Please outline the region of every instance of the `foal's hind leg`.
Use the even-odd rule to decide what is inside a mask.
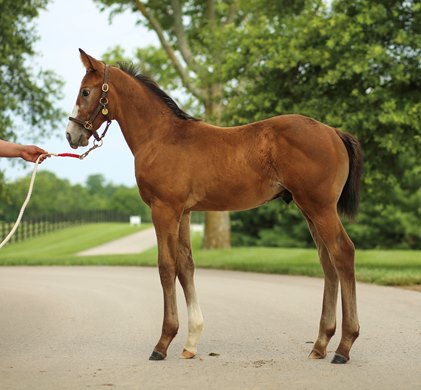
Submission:
[[[321,359],[326,357],[327,346],[336,329],[336,313],[338,289],[338,277],[336,271],[331,262],[327,249],[310,219],[306,217],[310,231],[318,250],[320,260],[324,273],[324,290],[322,312],[320,321],[318,338],[314,345],[309,357],[313,359]]]
[[[194,265],[192,255],[190,237],[190,213],[183,215],[180,226],[179,245],[177,261],[178,271],[178,277],[184,291],[187,306],[188,316],[188,336],[181,357],[186,359],[193,358],[197,352],[197,345],[203,329],[203,316],[198,301],[194,281]]]
[[[329,254],[331,262],[339,277],[341,287],[342,309],[342,335],[340,343],[333,358],[332,363],[346,363],[349,359],[349,353],[352,346],[359,334],[359,326],[357,313],[356,296],[355,266],[354,264],[355,248],[344,229],[339,219],[335,206],[322,209],[309,215],[319,236],[323,242]],[[311,210],[318,210],[317,206]]]

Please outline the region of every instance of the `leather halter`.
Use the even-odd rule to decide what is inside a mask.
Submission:
[[[101,88],[102,94],[97,107],[88,120],[84,121],[73,117],[69,117],[69,120],[74,122],[82,126],[92,134],[96,141],[101,141],[105,135],[111,123],[108,110],[106,106],[108,105],[108,100],[107,96],[109,89],[108,79],[109,77],[109,65],[106,63],[105,67],[103,83]],[[96,130],[92,130],[93,124],[94,121],[100,112],[105,116],[107,120],[107,125],[100,137]]]

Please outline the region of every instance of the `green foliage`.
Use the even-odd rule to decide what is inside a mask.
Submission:
[[[38,38],[35,27],[35,19],[39,16],[39,12],[47,7],[48,0],[35,0],[31,1],[21,0],[0,0],[0,91],[0,138],[12,141],[18,139],[18,126],[20,135],[23,129],[29,129],[28,134],[35,140],[39,137],[48,134],[57,127],[64,114],[55,104],[56,100],[62,97],[61,90],[63,83],[51,70],[37,70],[33,68],[33,60],[37,55],[33,47]],[[3,179],[0,177],[0,198],[4,198],[6,195],[3,189]]]
[[[210,0],[205,2],[196,0],[167,0],[163,1],[149,0],[140,1],[120,0],[95,0],[102,5],[102,10],[109,12],[111,18],[116,14],[128,8],[134,11],[139,16],[139,22],[157,33],[161,45],[160,49],[147,48],[136,52],[136,59],[145,69],[145,64],[150,63],[151,73],[161,84],[164,89],[179,86],[178,90],[188,98],[182,102],[184,107],[197,117],[201,117],[215,124],[221,125],[230,123],[230,119],[224,119],[221,113],[226,103],[226,91],[242,82],[241,69],[239,62],[242,37],[259,21],[260,15],[277,15],[279,23],[287,21],[306,7],[307,2],[303,0],[293,2],[288,0]],[[216,216],[209,212],[207,219],[207,230],[205,228],[204,247],[227,245],[230,239],[229,218],[223,218],[224,227],[220,229],[212,228],[211,220]],[[269,34],[275,33],[274,29],[268,26],[263,29]],[[117,48],[117,54],[122,55],[121,49]],[[322,4],[322,1],[308,3]],[[244,57],[245,64],[249,61]],[[252,43],[259,45],[257,41]]]
[[[49,0],[37,0],[29,2],[24,0],[9,1],[1,0],[0,5],[0,65],[1,73],[0,84],[2,92],[0,96],[0,137],[11,139],[15,137],[15,126],[17,118],[35,129],[35,135],[41,135],[46,133],[46,129],[57,126],[59,120],[64,114],[54,106],[54,101],[61,97],[60,90],[63,84],[52,71],[42,70],[32,75],[31,59],[36,56],[33,46],[38,38],[35,30],[34,21],[39,15],[39,11],[46,8]]]
[[[144,0],[143,4],[151,11],[182,63],[188,65],[189,82],[183,82],[163,49],[149,48],[139,50],[135,57],[163,86],[172,89],[182,84],[192,97],[196,95],[208,118],[216,118],[214,103],[224,107],[218,121],[230,125],[246,123],[285,113],[300,113],[355,134],[362,144],[365,154],[365,171],[360,216],[355,224],[346,224],[352,238],[360,248],[386,247],[403,248],[421,248],[421,194],[421,170],[419,159],[421,152],[421,5],[414,0],[334,0],[327,6],[323,0],[282,1],[244,0],[215,0],[204,3],[197,0],[171,1]],[[234,242],[238,244],[308,246],[310,241],[305,222],[294,207],[276,204],[245,213],[235,213],[232,217]],[[112,15],[130,7],[139,17],[139,22],[151,27],[133,2],[128,0],[96,0]],[[181,50],[173,5],[181,5],[183,34],[192,55],[190,59]],[[198,88],[202,93],[193,93]]]
[[[38,173],[34,191],[25,214],[25,218],[36,218],[44,216],[83,210],[110,210],[123,211],[135,215],[141,215],[143,220],[150,221],[150,210],[141,200],[137,187],[129,187],[122,185],[114,185],[106,182],[102,175],[92,175],[88,177],[85,186],[77,184],[73,185],[67,180],[56,177],[53,173],[46,171]],[[7,221],[14,221],[27,194],[30,176],[8,183],[8,199],[3,202],[0,207],[0,218]]]
[[[141,69],[142,73],[150,77],[155,81],[163,88],[167,91],[176,91],[176,96],[172,96],[176,101],[180,100],[185,111],[191,112],[193,116],[200,117],[203,113],[203,108],[200,103],[191,94],[183,85],[167,55],[161,47],[149,46],[137,49],[133,56],[128,55],[121,46],[116,46],[103,55],[103,59],[108,63],[114,64],[123,63],[133,63]]]
[[[313,247],[314,245],[308,229],[305,223],[303,225],[303,218],[298,209],[294,204],[288,205],[284,204],[280,199],[269,203],[256,209],[231,214],[232,223],[232,242],[234,246],[253,246],[276,247]]]
[[[236,65],[237,69],[242,35],[248,27],[252,26],[264,9],[267,14],[277,14],[281,20],[289,18],[305,6],[305,0],[300,1],[224,0],[216,0],[205,2],[196,0],[178,1],[162,1],[148,0],[136,2],[128,0],[94,0],[100,5],[100,9],[109,13],[111,19],[120,12],[130,9],[139,17],[139,23],[160,34],[161,47],[149,47],[138,49],[130,60],[139,63],[144,71],[157,80],[164,89],[177,90],[183,98],[183,105],[194,111],[194,115],[201,116],[217,122],[221,121],[220,113],[224,98],[225,84],[237,82],[239,73],[231,66],[231,72],[227,71],[226,64]],[[127,60],[127,55],[121,47],[113,48],[105,57],[108,60]],[[171,50],[174,55],[168,54]]]
[[[252,25],[247,26],[236,44],[239,48],[231,61],[225,64],[228,76],[240,68],[242,78],[229,92],[225,120],[234,123],[244,123],[283,113],[303,113],[333,126],[342,128],[357,135],[365,151],[365,173],[360,216],[357,223],[347,226],[358,247],[368,248],[374,247],[421,248],[420,207],[421,169],[419,162],[421,146],[421,8],[416,1],[358,1],[336,0],[329,11],[322,7],[314,8],[317,2],[310,3],[292,18],[281,22],[276,14],[262,14]],[[244,227],[241,233],[249,235],[254,228],[244,221],[247,217],[237,213],[232,219],[241,221]],[[272,229],[293,238],[295,228],[288,232],[280,230],[279,222],[275,220]],[[253,234],[257,244],[263,239],[267,242],[268,234],[263,230]],[[267,213],[283,213],[282,206]],[[300,222],[292,220],[287,215],[291,227]],[[270,244],[277,245],[274,234]]]

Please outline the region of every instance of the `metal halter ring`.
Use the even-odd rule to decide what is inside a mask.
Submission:
[[[108,103],[108,98],[104,97],[101,97],[99,102],[100,102],[101,105],[105,107]]]
[[[103,83],[102,86],[102,88],[101,88],[103,92],[107,92],[109,91],[109,87],[108,83]]]
[[[95,148],[100,147],[103,145],[103,139],[101,138],[100,137],[99,141],[95,139],[93,140],[93,144]]]

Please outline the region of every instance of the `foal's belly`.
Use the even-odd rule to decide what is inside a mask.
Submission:
[[[192,211],[237,211],[255,208],[277,197],[284,189],[280,184],[273,184],[272,185],[268,185],[263,188],[242,186],[240,185],[219,188],[217,191],[209,191],[203,195],[203,197],[190,199],[186,207],[188,209]]]

